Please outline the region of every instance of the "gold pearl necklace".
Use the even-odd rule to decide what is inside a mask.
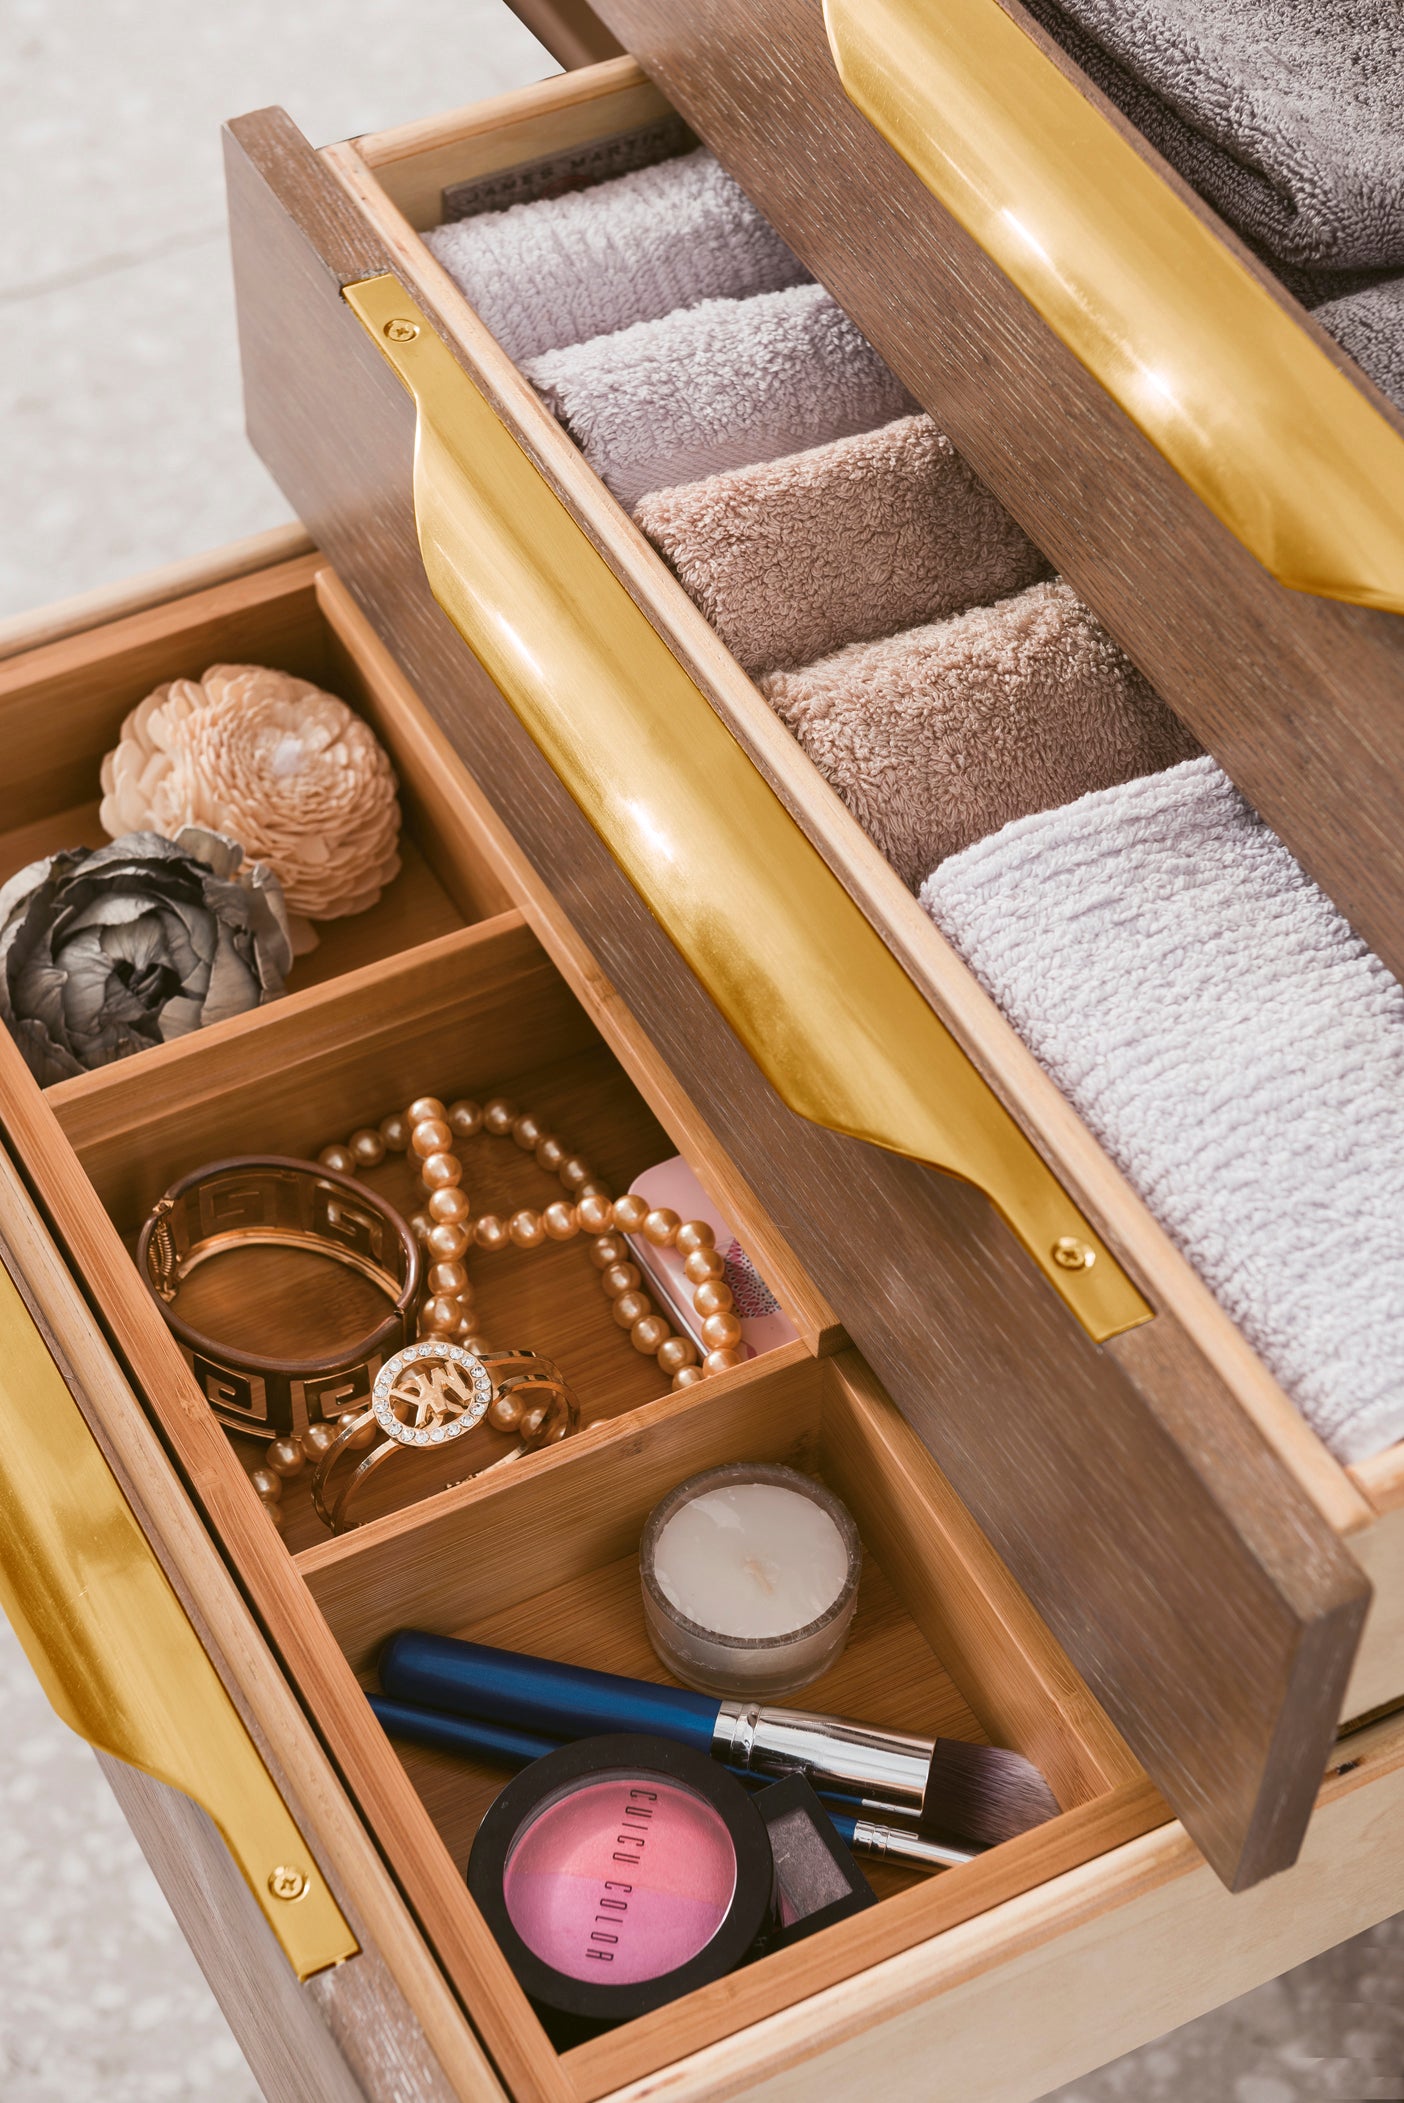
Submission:
[[[631,1194],[615,1200],[582,1157],[569,1152],[539,1117],[498,1096],[481,1105],[465,1099],[450,1104],[426,1095],[383,1120],[321,1150],[319,1163],[352,1176],[383,1161],[387,1152],[406,1153],[415,1161],[428,1204],[409,1221],[429,1257],[425,1296],[418,1313],[419,1334],[461,1341],[473,1352],[491,1348],[476,1328],[473,1290],[465,1260],[471,1247],[491,1253],[510,1246],[530,1249],[588,1234],[590,1255],[617,1322],[641,1354],[655,1357],[675,1390],[740,1364],[742,1331],[712,1228]],[[512,1141],[558,1178],[567,1196],[539,1210],[522,1207],[505,1220],[493,1213],[474,1216],[454,1143],[481,1132]],[[692,1339],[676,1334],[642,1288],[642,1276],[621,1236],[640,1233],[657,1246],[676,1246],[682,1255],[706,1350],[701,1359]]]
[[[582,1157],[570,1152],[541,1119],[499,1096],[481,1106],[465,1098],[450,1104],[428,1096],[318,1152],[319,1164],[355,1178],[394,1152],[413,1156],[428,1204],[409,1221],[429,1260],[417,1333],[458,1342],[477,1354],[493,1348],[477,1328],[472,1286],[464,1259],[473,1247],[489,1253],[511,1246],[528,1249],[589,1235],[589,1253],[617,1322],[640,1353],[655,1358],[676,1391],[743,1363],[740,1326],[712,1227],[630,1194],[616,1200]],[[481,1133],[512,1140],[559,1180],[567,1196],[538,1210],[522,1207],[505,1220],[495,1213],[474,1216],[453,1142]],[[692,1338],[678,1335],[642,1289],[642,1273],[630,1260],[624,1233],[641,1234],[657,1246],[675,1245],[682,1254],[706,1351],[700,1357]],[[249,1477],[265,1507],[281,1527],[283,1484],[321,1457],[336,1434],[334,1425],[316,1423],[300,1436],[273,1442]],[[372,1424],[356,1443],[368,1443],[376,1428]]]

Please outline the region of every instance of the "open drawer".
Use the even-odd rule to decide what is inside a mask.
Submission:
[[[92,832],[89,778],[125,711],[150,684],[240,652],[331,683],[372,720],[394,757],[408,815],[405,868],[378,908],[342,924],[337,968],[312,967],[281,1001],[41,1092],[0,1039],[0,1232],[6,1269],[3,1489],[8,1508],[5,1595],[64,1714],[109,1751],[112,1780],[270,2098],[502,2097],[533,2103],[680,2096],[862,2094],[878,2044],[892,2094],[918,2101],[939,2081],[1018,2103],[1389,1914],[1404,1891],[1404,1728],[1390,1720],[1356,1730],[1332,1757],[1299,1867],[1244,1897],[1230,1898],[1163,1804],[951,1487],[842,1333],[772,1221],[320,557],[304,554],[49,642],[0,666],[0,705],[27,817],[2,835],[6,866],[52,839]],[[634,1555],[643,1515],[672,1483],[708,1464],[739,1458],[789,1460],[837,1487],[856,1515],[868,1554],[850,1646],[810,1699],[886,1722],[1021,1748],[1045,1769],[1062,1809],[1048,1824],[931,1880],[875,1868],[876,1908],[584,2046],[553,2051],[468,1896],[462,1873],[474,1826],[502,1779],[488,1769],[390,1744],[363,1699],[381,1638],[404,1622],[661,1678],[644,1634]],[[483,1283],[484,1318],[551,1340],[581,1393],[585,1427],[565,1444],[457,1486],[428,1475],[350,1534],[329,1539],[293,1479],[279,1528],[250,1487],[248,1442],[225,1435],[198,1390],[128,1253],[141,1214],[171,1176],[230,1146],[303,1151],[426,1083],[448,1091],[506,1085],[560,1122],[616,1183],[673,1143],[733,1218],[795,1323],[797,1341],[675,1394],[608,1320],[579,1249],[563,1248]],[[225,1322],[245,1311],[266,1344],[304,1333],[306,1302],[284,1303],[252,1251],[221,1286]],[[276,1936],[288,1869],[307,1875],[323,1912],[292,1915],[308,1935]],[[509,1152],[505,1174],[504,1206],[537,1172]],[[163,1781],[191,1794],[233,1846],[240,1876],[212,1827]]]
[[[669,107],[627,58],[448,116],[314,155],[277,111],[230,128],[231,204],[251,436],[530,865],[659,1051],[893,1398],[1226,1882],[1242,1888],[1293,1859],[1335,1726],[1404,1694],[1404,1473],[1393,1453],[1350,1471],[1337,1466],[820,776],[418,237],[439,218],[443,188],[582,153],[666,120]],[[750,912],[717,912],[718,870]],[[1369,1571],[1377,1597],[1357,1659]]]

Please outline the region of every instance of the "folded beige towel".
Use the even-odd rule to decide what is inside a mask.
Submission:
[[[795,452],[886,423],[919,407],[821,285],[805,284],[745,299],[713,300],[525,361],[522,368],[620,502],[631,508],[646,493]]]
[[[700,150],[560,197],[540,199],[433,228],[423,236],[433,254],[464,291],[508,354],[516,359],[590,339],[710,298],[747,296],[806,281],[808,273],[710,153]]]
[[[774,461],[735,470],[644,497],[634,517],[745,668],[752,673],[807,663],[849,642],[868,640],[1002,597],[1048,574],[1047,561],[924,414]]]
[[[1055,578],[998,602],[876,642],[853,644],[801,670],[775,673],[761,681],[767,699],[905,882],[915,889],[942,860],[1014,820],[1174,764],[1198,753],[1198,746],[1066,584]]]

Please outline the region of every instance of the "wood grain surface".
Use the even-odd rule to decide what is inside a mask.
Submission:
[[[586,0],[509,0],[512,10],[562,66],[569,69],[609,59],[619,54],[623,47]]]
[[[98,1761],[226,2018],[268,2103],[397,2103],[409,2093],[423,2103],[452,2103],[456,2092],[425,2048],[423,2035],[401,1999],[387,1988],[381,1963],[365,1954],[300,1985],[208,1816],[181,1792],[101,1753]]]
[[[1404,975],[1404,747],[1395,733],[1404,678],[1404,617],[1301,594],[1278,584],[1205,508],[965,232],[846,99],[828,50],[820,0],[599,0],[598,15],[621,38],[1133,658],[1392,969]],[[1305,327],[1399,429],[1400,414],[1011,0],[1000,0]]]
[[[265,112],[232,126],[228,161],[250,434],[309,527],[649,1036],[684,1082],[868,1358],[1226,1880],[1246,1885],[1293,1858],[1331,1736],[1368,1591],[1357,1568],[1225,1391],[1205,1397],[1190,1439],[1177,1402],[1088,1342],[974,1190],[799,1121],[770,1093],[428,595],[409,505],[412,409],[339,297],[341,283],[386,268],[386,253],[281,113]]]
[[[0,1255],[133,1512],[306,1840],[370,1963],[391,2032],[426,2071],[436,2057],[455,2094],[474,2103],[493,2103],[502,2093],[480,2046],[463,2018],[402,1899],[191,1501],[8,1154],[0,1154]],[[46,1132],[49,1159],[61,1158],[65,1147],[36,1092],[16,1090],[19,1062],[7,1035],[0,1033],[0,1093],[7,1099],[6,1130],[32,1161],[33,1125]],[[227,1852],[222,1868],[206,1862],[207,1890],[187,1879],[177,1911],[187,1933],[213,1950],[224,1935],[219,1920],[196,1918],[203,1903],[220,1907],[224,1879],[245,1890]],[[97,1228],[97,1250],[110,1249],[111,1229],[88,1192],[77,1225]],[[53,1197],[60,1215],[83,1185],[70,1159]],[[102,1270],[102,1256],[84,1248],[77,1267],[87,1281]],[[245,1893],[248,1912],[262,1929],[259,1963],[265,1962],[272,1941],[251,1897]],[[248,1565],[256,1568],[261,1535],[276,1540],[265,1521],[255,1535]],[[121,1286],[135,1276],[118,1243]],[[109,1295],[118,1328],[123,1326],[120,1288]],[[206,1410],[191,1420],[207,1433],[215,1423]],[[227,1443],[218,1438],[219,1457],[232,1466]],[[236,1933],[243,1916],[234,1905],[231,1924]],[[410,2047],[416,2025],[423,2035],[419,2047]]]

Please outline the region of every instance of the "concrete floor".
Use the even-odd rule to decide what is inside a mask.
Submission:
[[[279,100],[317,143],[420,116],[539,77],[553,65],[497,0],[410,0],[396,9],[361,0],[6,0],[0,42],[0,316],[0,431],[6,500],[0,508],[0,617],[279,523],[288,511],[244,440],[224,236],[218,131],[222,117]],[[0,2043],[1,2103],[257,2103],[255,2085],[87,1750],[54,1720],[9,1629],[0,1621]],[[1068,2088],[1047,2103],[1173,2098],[1175,2103],[1313,2103],[1324,2097],[1404,2098],[1404,1918]]]

